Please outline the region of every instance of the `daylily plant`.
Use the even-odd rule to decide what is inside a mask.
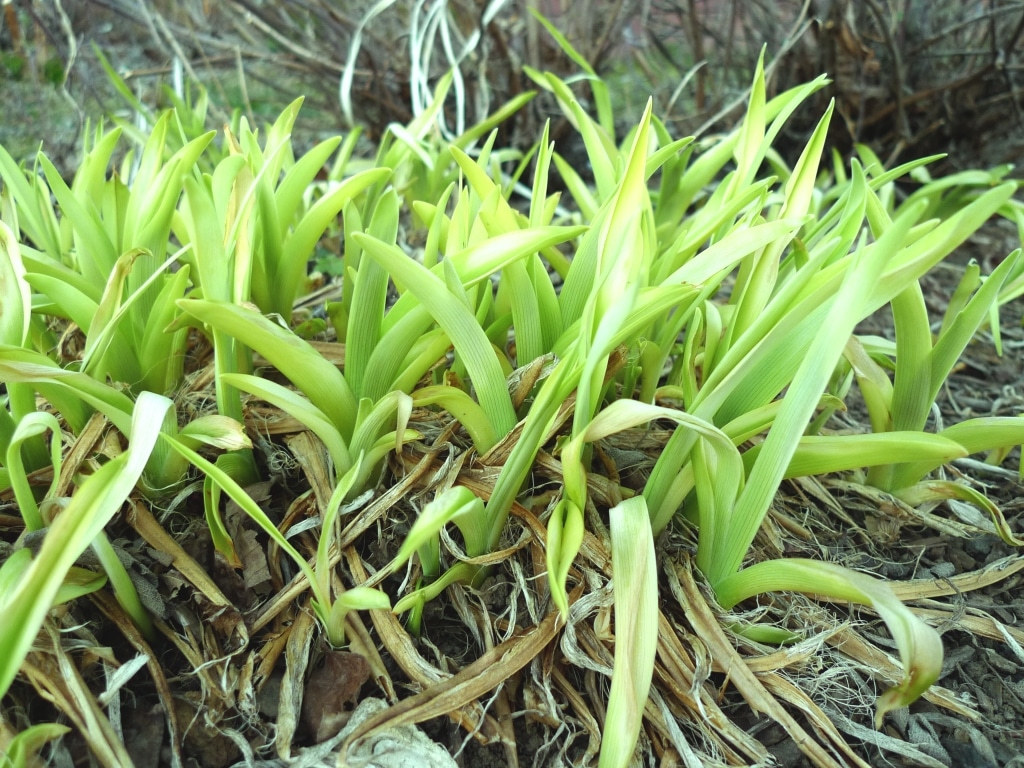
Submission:
[[[747,111],[736,131],[705,144],[673,137],[649,104],[635,126],[619,138],[606,85],[551,26],[557,43],[583,68],[597,114],[591,118],[566,81],[529,69],[538,87],[550,91],[585,145],[594,179],[587,184],[555,150],[547,128],[527,158],[495,147],[495,126],[534,95],[526,93],[449,143],[433,130],[452,79],[442,78],[432,104],[409,126],[391,126],[372,164],[352,160],[354,136],[326,140],[296,160],[290,137],[301,102],[296,100],[260,138],[243,120],[227,131],[216,156],[193,120],[175,125],[172,112],[156,119],[139,157],[106,175],[120,132],[98,133],[70,187],[43,154],[28,174],[0,150],[0,380],[6,388],[0,411],[0,489],[11,488],[28,532],[49,529],[36,556],[21,548],[0,567],[0,608],[22,616],[1,633],[0,691],[10,684],[51,604],[99,587],[104,578],[72,569],[83,548],[94,546],[125,608],[144,629],[146,614],[101,531],[136,486],[153,499],[179,486],[193,466],[204,472],[207,521],[216,547],[235,562],[218,504],[224,492],[291,558],[313,594],[312,606],[332,647],[343,646],[348,611],[390,608],[390,598],[366,585],[337,593],[330,564],[341,517],[383,478],[385,457],[422,436],[409,427],[414,407],[441,409],[460,424],[479,461],[498,473],[486,499],[456,482],[425,503],[380,579],[417,557],[422,578],[394,606],[414,614],[453,582],[475,583],[489,572],[478,561],[497,550],[511,511],[544,448],[560,459],[561,488],[546,510],[546,567],[552,602],[564,617],[570,613],[570,575],[585,535],[593,445],[627,429],[658,421],[675,427],[640,492],[616,486],[609,512],[616,630],[615,661],[600,765],[629,765],[640,729],[658,642],[658,583],[653,538],[678,518],[697,529],[697,565],[724,610],[765,591],[796,590],[871,606],[887,624],[901,655],[904,677],[878,701],[877,717],[918,697],[937,677],[943,655],[938,635],[895,597],[884,581],[825,562],[797,558],[748,563],[751,545],[784,478],[845,471],[911,505],[951,497],[986,509],[1004,540],[1021,544],[998,509],[976,489],[931,476],[950,460],[987,450],[997,459],[1024,440],[1024,419],[985,417],[928,433],[928,414],[957,359],[984,322],[998,327],[997,305],[1021,290],[1022,260],[1016,250],[987,276],[970,264],[934,338],[918,280],[996,213],[1024,223],[1002,171],[933,181],[921,159],[887,171],[869,151],[827,172],[820,166],[833,108],[828,108],[791,170],[770,149],[788,119],[826,81],[823,77],[768,99],[762,63],[754,74]],[[311,563],[244,488],[258,468],[243,430],[245,393],[293,418],[320,440],[329,459],[330,494],[321,494],[320,533]],[[316,243],[338,226],[344,238],[342,295],[324,311],[344,350],[343,361],[329,360],[295,330],[293,314]],[[122,454],[94,461],[69,500],[57,497],[65,430],[78,436],[97,412],[130,440]],[[183,382],[183,356],[197,328],[212,339],[217,412],[181,424],[171,399]],[[871,434],[831,434],[827,422],[855,383],[868,406]],[[895,343],[856,335],[857,324],[886,305],[895,319]],[[459,527],[466,556],[447,569],[438,541],[449,522]],[[66,354],[47,327],[47,317],[83,334],[81,354]],[[921,187],[897,206],[893,183],[910,177]],[[572,204],[548,192],[551,167],[558,169]],[[55,484],[35,489],[27,476],[49,464]],[[283,383],[253,369],[255,352],[288,381]],[[398,244],[412,231],[422,247],[413,257]],[[214,461],[198,451],[202,445],[228,451]],[[334,154],[338,157],[326,183],[316,178]]]
[[[968,426],[938,435],[923,433],[924,422],[904,423],[888,435],[808,437],[820,406],[836,407],[828,388],[848,349],[858,322],[886,304],[918,291],[918,279],[1010,200],[1015,184],[997,185],[943,211],[944,220],[922,218],[934,209],[923,192],[889,216],[881,200],[885,186],[920,163],[886,172],[853,164],[848,182],[819,208],[819,162],[831,113],[825,115],[781,190],[758,174],[780,125],[821,80],[766,101],[763,73],[758,69],[746,118],[736,132],[696,159],[647,113],[619,151],[605,125],[591,120],[553,76],[534,77],[554,91],[584,137],[597,181],[576,201],[592,225],[580,238],[555,304],[547,300],[544,280],[527,270],[512,304],[515,332],[534,339],[534,354],[554,352],[558,361],[540,386],[489,500],[484,505],[457,488],[426,507],[391,569],[419,550],[426,574],[437,572],[436,550],[429,537],[448,521],[458,524],[472,557],[496,546],[510,507],[567,399],[575,393],[571,431],[561,446],[564,490],[548,516],[548,573],[555,603],[566,613],[566,577],[583,538],[588,443],[657,418],[680,424],[655,466],[642,495],[615,514],[648,514],[655,534],[682,508],[699,527],[698,563],[725,609],[759,592],[790,589],[871,605],[889,625],[904,662],[905,678],[878,703],[878,716],[917,697],[937,678],[942,652],[938,635],[895,599],[884,582],[825,563],[792,558],[742,567],[751,542],[782,480],[791,475],[911,462],[918,479],[942,463],[974,451],[1021,443],[1020,421],[1007,419],[983,444]],[[1014,253],[952,324],[959,348],[940,342],[941,362],[933,381],[941,381],[1016,262]],[[482,211],[496,211],[489,231],[512,231],[529,223],[500,200],[483,164],[459,160]],[[396,610],[414,607],[454,579],[472,580],[479,569],[459,562],[447,574],[397,603]],[[651,679],[653,633],[629,624],[649,645],[637,649],[628,674],[636,681]],[[645,543],[612,535],[612,552],[637,557]],[[698,194],[730,160],[736,164],[701,205],[693,206]],[[624,345],[633,364],[618,373],[607,368],[612,351]],[[608,764],[625,765],[632,751],[610,741]],[[738,267],[727,304],[710,301]],[[543,177],[531,202],[531,216],[545,207]],[[551,148],[537,149],[538,177],[546,170]],[[658,196],[648,194],[647,181],[661,170]],[[613,688],[613,696],[634,697],[645,688]],[[764,442],[741,454],[740,445],[767,432]],[[653,404],[659,399],[682,404],[682,408]],[[935,396],[926,392],[925,412]]]

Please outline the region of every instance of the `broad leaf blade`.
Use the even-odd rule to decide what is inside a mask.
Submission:
[[[631,764],[653,675],[658,639],[658,620],[659,608],[656,559],[648,509],[642,495],[621,502],[609,511],[610,518],[615,625],[614,669],[609,697],[599,763],[599,768],[623,768]]]

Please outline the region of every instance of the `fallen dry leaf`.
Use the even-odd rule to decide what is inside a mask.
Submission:
[[[370,667],[366,659],[360,654],[344,651],[328,651],[320,668],[312,672],[305,687],[302,705],[302,723],[313,736],[314,743],[320,743],[335,735],[347,724],[358,701],[361,688],[370,676]]]

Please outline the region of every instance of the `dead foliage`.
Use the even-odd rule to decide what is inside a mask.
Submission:
[[[780,91],[826,72],[832,79],[831,87],[817,95],[821,102],[809,114],[817,114],[827,100],[835,98],[842,120],[836,122],[830,139],[844,153],[855,142],[869,143],[889,162],[946,151],[954,165],[1002,162],[1019,158],[1024,137],[1021,98],[1022,34],[1024,30],[1024,3],[989,0],[974,2],[923,2],[912,0],[822,0],[803,2],[655,0],[645,27],[650,45],[634,54],[650,80],[664,79],[665,64],[678,79],[693,69],[693,99],[681,99],[674,113],[689,132],[713,120],[733,121],[736,111],[732,100],[742,87],[763,43],[774,58],[774,87]],[[799,127],[790,130],[790,141],[799,146],[805,137]]]
[[[457,63],[463,92],[445,105],[450,124],[471,125],[531,85],[522,67],[549,70],[564,78],[579,72],[530,12],[532,8],[545,14],[598,72],[626,92],[655,95],[658,111],[679,135],[725,129],[737,119],[760,47],[767,46],[773,87],[777,92],[827,72],[834,81],[807,115],[821,114],[828,99],[835,98],[841,119],[835,122],[830,141],[844,153],[857,141],[873,145],[888,162],[947,151],[954,167],[1011,161],[1020,157],[1024,136],[1020,78],[1024,3],[995,0],[923,2],[912,0],[787,0],[783,2],[724,0],[586,0],[508,0],[488,3],[467,0],[435,6],[402,0],[370,18],[370,1],[339,4],[323,0],[140,2],[132,0],[92,0],[143,40],[157,65],[127,71],[129,82],[168,81],[175,70],[209,84],[221,107],[240,100],[253,118],[252,92],[277,92],[282,104],[305,92],[309,104],[340,122],[350,119],[365,127],[371,140],[380,136],[390,122],[408,123],[441,74]],[[557,110],[543,98],[504,126],[500,144],[526,147],[533,143],[545,118],[556,117],[553,136],[559,138]],[[84,10],[78,6],[60,19],[29,2],[33,17],[60,50],[69,46],[66,28]],[[797,150],[813,126],[796,120],[783,137]],[[347,96],[342,98],[346,68],[351,69]]]

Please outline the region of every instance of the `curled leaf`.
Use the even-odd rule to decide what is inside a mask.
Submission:
[[[583,513],[579,506],[570,499],[564,498],[557,502],[548,522],[547,533],[547,550],[546,557],[549,581],[553,601],[563,616],[567,618],[569,608],[566,593],[566,584],[569,569],[582,544],[584,533],[584,524]]]
[[[723,608],[729,609],[744,599],[764,592],[790,590],[866,605],[874,609],[887,625],[898,647],[904,672],[903,678],[879,698],[876,708],[875,727],[880,727],[885,713],[914,702],[938,677],[942,667],[943,649],[939,634],[919,618],[897,598],[887,583],[867,575],[827,562],[793,558],[758,563],[725,578],[715,585],[716,594]]]

